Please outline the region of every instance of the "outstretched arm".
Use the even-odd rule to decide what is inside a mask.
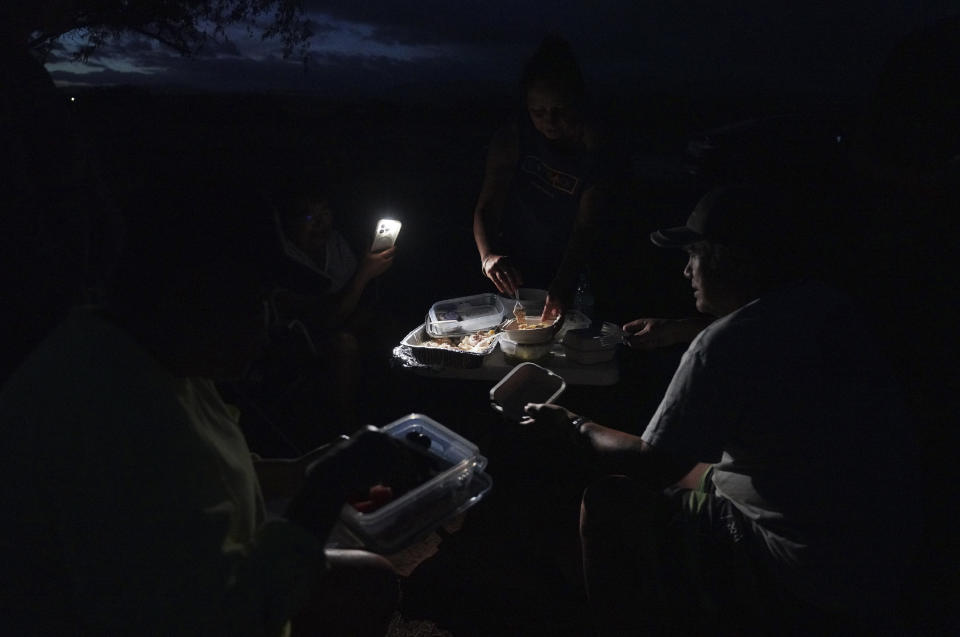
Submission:
[[[631,348],[639,350],[649,350],[681,343],[689,343],[707,326],[715,319],[705,316],[694,317],[677,319],[655,318],[639,318],[625,324],[622,328],[629,336],[628,344]]]
[[[527,406],[527,412],[534,420],[534,426],[545,428],[565,436],[591,456],[605,473],[626,475],[658,489],[666,488],[677,483],[691,472],[697,463],[691,460],[679,459],[659,451],[645,442],[638,436],[604,426],[583,418],[561,406],[548,404],[532,404]]]
[[[512,296],[516,290],[523,282],[521,273],[512,265],[509,256],[501,253],[495,243],[494,238],[499,228],[518,158],[518,150],[517,133],[515,127],[506,127],[497,133],[492,140],[487,155],[484,179],[474,212],[473,225],[474,238],[480,257],[483,274],[495,285],[499,292]]]

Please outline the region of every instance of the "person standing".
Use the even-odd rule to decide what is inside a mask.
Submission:
[[[483,183],[474,212],[473,232],[484,276],[504,295],[513,296],[520,286],[545,288],[548,292],[543,318],[555,317],[570,305],[579,276],[589,260],[598,215],[609,199],[610,185],[605,159],[605,142],[600,127],[588,112],[584,80],[569,43],[553,34],[543,40],[524,68],[521,83],[523,112],[495,134],[489,146]]]

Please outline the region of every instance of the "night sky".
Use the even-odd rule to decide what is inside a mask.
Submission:
[[[599,91],[662,91],[736,93],[747,89],[780,93],[803,92],[856,95],[869,88],[890,48],[909,31],[948,13],[960,11],[959,0],[854,0],[842,3],[774,3],[757,0],[642,3],[611,0],[567,2],[483,0],[399,2],[394,1],[306,1],[313,34],[306,69],[301,59],[283,59],[279,41],[264,41],[240,28],[229,30],[230,42],[212,44],[188,58],[145,38],[131,36],[104,46],[84,64],[71,59],[77,40],[65,35],[51,53],[47,66],[58,85],[130,85],[216,91],[305,91],[334,96],[378,95],[443,87],[449,91],[474,91],[483,86],[513,86],[524,60],[548,30],[569,38],[592,86]]]

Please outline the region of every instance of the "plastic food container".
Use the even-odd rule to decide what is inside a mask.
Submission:
[[[505,307],[501,298],[493,292],[439,301],[430,306],[425,322],[427,333],[432,337],[439,337],[463,335],[494,328],[504,321],[506,314]]]
[[[412,331],[401,341],[401,345],[407,348],[415,359],[422,364],[455,368],[470,369],[477,368],[481,366],[485,357],[495,351],[499,335],[491,341],[490,347],[475,352],[459,350],[453,350],[436,347],[427,346],[426,343],[434,339],[426,332],[425,325],[420,325]],[[463,336],[441,337],[448,338],[452,341],[459,341]]]
[[[362,514],[348,504],[343,507],[332,545],[347,546],[360,546],[379,553],[393,553],[416,541],[450,518],[465,511],[480,501],[492,487],[492,478],[483,472],[488,460],[481,455],[476,445],[423,414],[412,413],[383,427],[381,431],[401,440],[409,441],[411,436],[422,443],[427,441],[426,453],[446,468],[421,485],[374,511]]]
[[[595,364],[610,361],[615,357],[616,353],[617,342],[613,336],[617,331],[617,326],[607,323],[599,330],[588,328],[573,329],[566,332],[562,340],[566,357],[575,362],[583,364]]]
[[[557,333],[556,338],[562,340],[569,330],[578,329],[590,327],[592,321],[588,316],[578,309],[571,309],[565,313],[563,322]]]
[[[564,391],[566,384],[562,376],[534,363],[522,363],[505,375],[490,391],[491,406],[502,413],[507,419],[517,422],[521,421],[525,416],[523,409],[527,403],[551,403]]]
[[[542,343],[518,343],[512,339],[508,334],[502,333],[499,340],[500,347],[507,359],[523,361],[534,361],[542,359],[549,354],[554,344],[552,340]]]

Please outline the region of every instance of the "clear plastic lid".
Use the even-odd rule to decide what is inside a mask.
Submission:
[[[501,297],[491,292],[439,301],[433,304],[429,310],[425,322],[426,332],[433,337],[438,337],[462,335],[497,327],[505,319],[505,308]]]
[[[468,509],[481,500],[492,486],[492,479],[482,471],[488,460],[480,454],[476,445],[425,415],[413,413],[384,426],[381,431],[419,448],[434,460],[438,469],[432,478],[377,509],[369,512],[361,512],[347,503],[341,511],[340,522],[333,537],[332,546],[360,546],[383,553],[390,553],[401,549],[425,535],[448,519]]]
[[[464,460],[472,460],[475,466],[481,469],[486,466],[487,459],[479,454],[479,448],[474,443],[425,415],[416,413],[411,413],[381,428],[381,431],[399,439],[413,438],[415,434],[418,441],[426,442],[429,438],[429,446],[423,446],[430,453],[452,464],[456,464]]]

